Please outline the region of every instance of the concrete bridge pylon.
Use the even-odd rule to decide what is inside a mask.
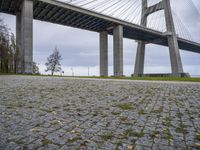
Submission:
[[[142,0],[142,8],[141,21],[141,25],[146,27],[147,25],[147,16],[157,11],[164,10],[165,17],[166,23],[166,27],[168,35],[168,37],[167,35],[169,49],[170,57],[172,72],[172,76],[176,77],[180,77],[184,75],[181,58],[180,55],[177,37],[176,33],[171,9],[170,0],[163,0],[160,2],[152,6],[148,7],[148,4],[147,0]],[[144,75],[144,71],[145,53],[145,41],[140,41],[138,42],[137,51],[135,65],[134,76],[142,76]]]
[[[33,56],[33,1],[31,0],[23,0],[22,2],[20,11],[16,13],[16,42],[19,49],[19,61],[17,65],[18,67],[17,71],[18,73],[27,74],[32,74]]]

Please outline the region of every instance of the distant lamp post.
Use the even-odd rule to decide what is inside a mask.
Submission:
[[[88,67],[88,76],[90,76],[90,67]]]
[[[74,77],[74,71],[72,67],[71,69],[72,73],[72,77]]]

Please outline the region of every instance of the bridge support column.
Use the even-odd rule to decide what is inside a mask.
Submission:
[[[33,1],[31,0],[23,0],[22,2],[21,11],[17,13],[16,20],[16,37],[17,45],[19,49],[19,54],[18,73],[28,74],[32,74],[33,55]]]
[[[164,9],[166,22],[167,31],[168,31],[170,35],[168,37],[168,41],[170,56],[172,72],[172,75],[176,77],[181,77],[183,74],[183,70],[182,63],[179,50],[178,42],[175,30],[172,14],[171,9],[170,1],[168,0],[163,0]]]
[[[114,39],[113,43],[114,53],[113,52],[114,58],[114,76],[123,76],[123,26],[121,25],[116,26],[114,27],[113,36],[113,41]]]
[[[138,44],[136,58],[135,65],[134,76],[142,76],[144,72],[144,68],[145,54],[145,42],[139,41]]]
[[[107,31],[104,31],[100,32],[100,76],[108,76],[108,33]]]
[[[23,72],[23,65],[22,67],[23,59],[23,54],[21,46],[21,14],[19,11],[16,15],[16,43],[18,51],[17,66],[17,73],[22,74]]]
[[[134,76],[142,76],[144,72],[144,68],[145,54],[145,42],[141,41],[138,42],[137,51],[135,65]],[[142,13],[141,24],[142,26],[146,26],[147,24],[147,19],[146,10],[148,6],[147,0],[142,0]]]

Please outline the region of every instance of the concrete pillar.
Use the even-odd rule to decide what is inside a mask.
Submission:
[[[174,25],[171,9],[170,0],[163,0],[165,16],[166,22],[167,32],[171,33],[170,34],[168,37],[168,41],[170,56],[172,72],[172,75],[176,77],[181,77],[181,75],[183,72],[182,62],[181,59],[179,49],[177,38]]]
[[[144,72],[144,68],[145,54],[145,42],[140,41],[139,40],[137,49],[136,58],[135,65],[134,76],[142,76]]]
[[[21,31],[22,33],[21,28],[21,12],[18,12],[16,15],[16,43],[18,52],[17,63],[17,73],[22,74],[23,72],[23,68],[22,64],[23,60],[23,53],[21,45]]]
[[[21,61],[19,61],[18,70],[19,68],[19,73],[30,74],[32,74],[33,55],[33,1],[31,0],[24,0],[22,1],[21,12],[18,13],[16,19],[17,20],[16,22],[17,46],[18,46],[20,50],[20,54],[19,56]]]
[[[114,27],[113,36],[113,41],[114,39],[113,43],[114,53],[113,52],[114,56],[114,76],[123,76],[123,26],[121,25],[116,26]]]
[[[142,76],[144,72],[144,68],[145,54],[145,42],[141,41],[138,42],[137,51],[135,65],[134,76]],[[147,0],[142,0],[142,8],[141,21],[141,25],[146,27],[147,23],[147,17],[146,13],[145,13],[148,6]]]
[[[104,31],[100,32],[100,76],[108,76],[108,33],[107,31]]]

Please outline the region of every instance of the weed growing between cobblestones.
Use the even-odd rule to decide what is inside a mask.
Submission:
[[[45,146],[49,144],[53,144],[53,142],[45,138],[42,140],[42,144]]]
[[[45,112],[50,113],[54,111],[50,108],[44,107],[40,107],[40,110]]]
[[[139,110],[138,114],[141,115],[145,115],[146,114],[144,110]]]
[[[168,117],[167,117],[165,118],[164,118],[162,123],[163,125],[168,127],[172,126],[171,121],[172,120]]]
[[[155,138],[161,133],[158,131],[153,131],[150,135],[150,137]]]
[[[20,139],[15,141],[17,144],[24,144],[24,142]]]
[[[128,129],[124,132],[125,137],[135,137],[140,138],[144,136],[144,133],[140,132],[137,132],[130,128]]]
[[[72,143],[76,142],[77,141],[82,139],[80,137],[76,137],[74,138],[68,139],[67,142]]]
[[[118,119],[120,119],[120,121],[124,122],[128,122],[128,117],[124,116],[122,116]]]
[[[179,127],[176,128],[176,132],[179,133],[187,134],[188,133],[185,125],[181,123],[179,126]]]
[[[156,109],[151,112],[153,113],[162,113],[163,111],[163,106],[162,106],[158,109]]]
[[[163,138],[169,141],[173,141],[173,135],[172,137],[171,133],[168,133],[164,135]]]
[[[105,141],[111,140],[114,136],[112,132],[108,133],[106,133],[102,135],[101,134],[101,138]]]
[[[122,114],[120,113],[122,112],[113,111],[112,110],[111,114],[116,115]]]
[[[198,149],[200,149],[200,143],[195,143],[194,147]]]
[[[123,104],[118,104],[117,107],[123,110],[128,110],[133,109],[133,106],[131,104],[127,103],[121,103]]]
[[[199,142],[200,140],[200,133],[197,133],[196,136],[196,138]]]
[[[124,142],[120,141],[116,143],[116,146],[115,150],[120,150],[120,147],[124,144],[122,143]]]
[[[24,106],[25,104],[20,101],[22,100],[16,100],[9,106],[14,108],[15,107],[16,107],[20,108]]]
[[[51,122],[51,125],[61,125],[62,123],[62,122],[58,120],[53,120],[55,121]]]

